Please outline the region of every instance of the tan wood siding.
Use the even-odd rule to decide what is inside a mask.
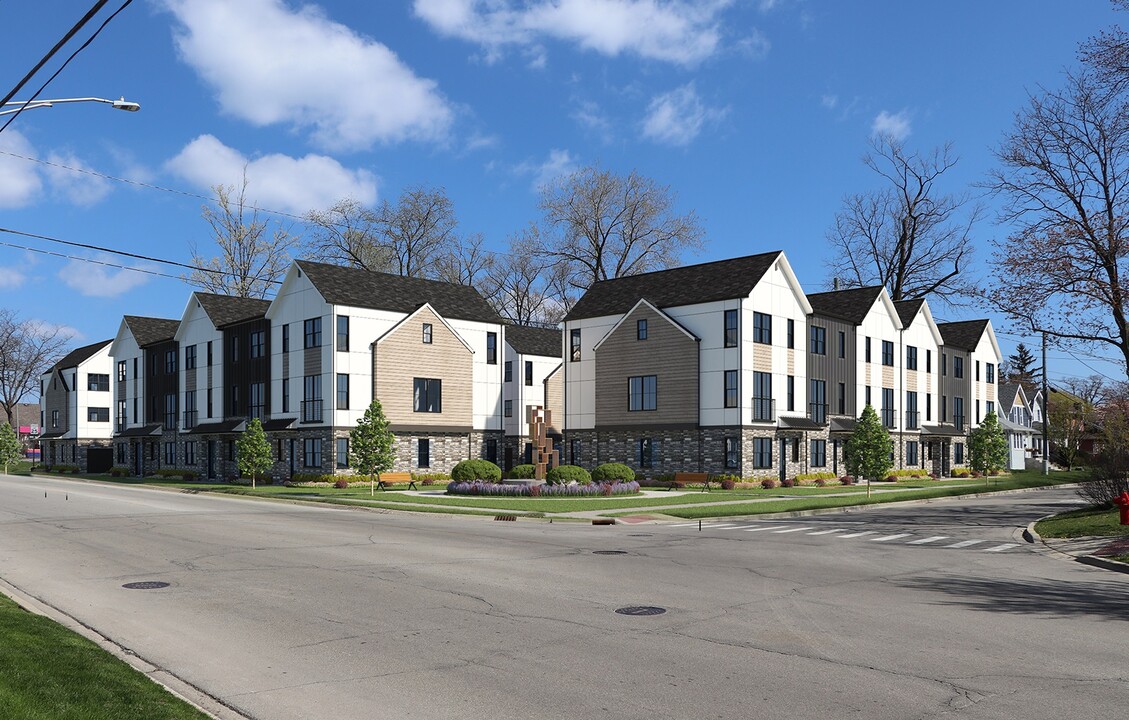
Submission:
[[[563,429],[564,420],[563,411],[563,389],[563,368],[559,367],[544,379],[544,386],[545,408],[551,412],[552,418],[552,425],[558,429]]]

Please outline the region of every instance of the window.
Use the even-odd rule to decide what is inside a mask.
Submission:
[[[637,319],[637,340],[646,340],[648,337],[648,323],[647,319]]]
[[[504,400],[504,406],[503,411],[504,417],[512,417],[512,407],[513,401],[509,399]]]
[[[349,438],[336,438],[336,468],[343,469],[349,467]]]
[[[925,354],[925,372],[930,373],[932,372],[932,364],[931,360],[932,358],[932,354],[930,349],[926,349]]]
[[[508,360],[504,362],[504,382],[512,382],[512,373],[513,365],[512,361]]]
[[[290,348],[290,339],[289,324],[282,324],[282,352],[289,352]]]
[[[975,423],[979,424],[981,420],[980,413],[980,402],[978,399],[974,401],[974,411]]]
[[[427,344],[432,344],[433,340],[433,327],[431,323],[423,323],[422,328],[422,343]]]
[[[523,448],[522,456],[523,458],[522,462],[525,464],[533,464],[532,443],[524,443]]]
[[[230,356],[231,362],[238,362],[240,358],[239,337],[233,335],[230,339]]]
[[[119,361],[117,364],[117,381],[125,381],[127,378],[127,370],[126,361]]]
[[[821,424],[826,422],[827,412],[826,380],[812,379],[809,383],[809,413],[810,417],[813,421]]]
[[[964,397],[953,397],[953,424],[959,429],[963,428],[965,419],[964,406]]]
[[[838,385],[837,408],[837,413],[840,415],[844,415],[846,411],[846,386],[844,382],[839,382]]]
[[[282,412],[286,413],[290,412],[290,383],[289,379],[284,379],[281,381],[282,389]]]
[[[109,385],[109,374],[100,374],[92,373],[88,375],[88,391],[97,391],[108,392],[110,388]]]
[[[918,362],[917,347],[913,346],[906,346],[906,370],[918,370]]]
[[[995,403],[992,401],[986,401],[985,415],[992,414],[996,412],[995,407]]]
[[[415,412],[441,413],[442,380],[438,379],[414,378],[413,383],[414,402],[413,407]]]
[[[882,388],[882,406],[881,415],[883,426],[887,428],[891,428],[895,427],[894,406],[894,390],[891,388]]]
[[[168,430],[172,430],[176,429],[177,400],[177,395],[173,393],[164,395],[164,429]]]
[[[341,410],[348,410],[350,406],[349,403],[349,374],[337,374],[336,383],[336,409]]]
[[[655,444],[651,438],[642,438],[638,441],[637,448],[637,461],[640,468],[652,468],[654,464],[655,450]]]
[[[421,438],[417,440],[417,466],[421,468],[430,467],[430,440],[425,438]]]
[[[814,467],[826,467],[826,440],[817,439],[811,441],[811,453],[810,464]]]
[[[752,421],[771,421],[775,420],[773,410],[772,377],[771,373],[761,372],[753,372],[753,396]],[[736,371],[727,371],[733,372],[736,377]]]
[[[736,347],[738,343],[738,311],[734,309],[724,311],[724,347]]]
[[[341,315],[336,316],[336,339],[338,352],[349,352],[349,316]]]
[[[724,466],[728,469],[734,469],[739,467],[740,451],[740,445],[739,438],[735,437],[724,437]]]
[[[822,327],[812,326],[810,329],[810,353],[818,355],[826,355],[826,329]]]
[[[894,366],[894,345],[892,341],[884,341],[882,343],[882,364],[885,366]]]
[[[196,345],[190,345],[185,348],[185,355],[184,366],[186,370],[192,370],[196,368],[197,364],[197,349]]]
[[[985,379],[987,383],[993,384],[996,382],[995,377],[995,365],[991,363],[986,363],[985,368]]]
[[[757,469],[772,468],[772,438],[753,438],[753,466]]]
[[[915,391],[906,391],[905,398],[905,409],[906,417],[904,427],[910,430],[918,429],[918,393]]]
[[[754,318],[753,341],[757,343],[768,344],[772,344],[772,316],[768,314],[758,312],[754,312]],[[727,337],[728,335],[728,325],[727,327]]]
[[[975,361],[974,366],[974,377],[975,381],[980,382],[980,361]]]
[[[125,428],[127,423],[126,400],[122,399],[117,401],[117,409],[116,424],[119,431]]]
[[[230,395],[229,393],[230,401],[229,412],[230,416],[240,416],[240,400],[239,385],[232,385],[230,388]]]
[[[301,409],[302,422],[322,422],[323,418],[321,375],[308,375],[304,377],[303,398]]]
[[[486,438],[484,446],[484,459],[488,461],[496,464],[498,457],[498,442],[496,438]]]
[[[158,369],[158,358],[156,352],[151,352],[148,354],[150,367],[149,373],[151,377],[155,377],[157,373]]]
[[[918,463],[918,443],[915,441],[908,441],[906,444],[906,462],[907,466],[916,466]]]
[[[925,422],[932,422],[932,396],[929,392],[925,396]]]
[[[728,370],[724,372],[724,408],[737,408],[739,403],[738,386],[738,370]]]
[[[304,467],[313,468],[320,468],[322,464],[322,438],[305,438],[303,445],[303,463]]]
[[[100,407],[90,407],[88,410],[88,422],[109,422],[109,417],[110,415],[108,406],[104,408]]]
[[[265,415],[265,385],[261,382],[258,382],[249,384],[249,417],[262,420]]]
[[[795,323],[793,319],[787,319],[787,348],[792,349],[794,348],[795,334]]]
[[[497,364],[497,333],[493,332],[488,332],[486,338],[486,360],[487,364]]]
[[[962,464],[964,461],[964,443],[954,443],[954,459],[956,464]]]
[[[947,376],[947,353],[941,352],[940,360],[941,376]]]
[[[265,357],[265,333],[261,330],[250,332],[249,341],[249,354],[252,359]]]
[[[165,356],[165,374],[171,374],[177,372],[177,366],[178,354],[176,349],[166,351]]]
[[[939,409],[939,418],[940,422],[947,422],[947,396],[943,395],[940,396]]]
[[[786,388],[787,398],[787,411],[795,411],[795,377],[790,374],[787,378]]]
[[[196,390],[185,391],[184,416],[183,428],[187,429],[194,428],[197,424]]]
[[[958,378],[964,378],[964,368],[963,357],[958,356],[954,356],[953,361],[953,377]]]
[[[581,360],[581,329],[572,329],[570,332],[570,362],[577,362]]]
[[[207,366],[213,366],[213,342],[208,340],[206,347],[206,362]],[[135,375],[136,373],[136,366],[135,368]]]
[[[646,376],[635,376],[629,378],[629,411],[652,411],[657,409],[657,376],[653,375]]]
[[[865,339],[865,362],[869,363],[872,362],[871,339],[868,335]]]
[[[524,361],[524,384],[527,386],[533,386],[533,361]]]
[[[582,453],[581,455],[582,445],[580,440],[570,440],[570,463],[576,465],[581,464]]]
[[[313,348],[321,346],[321,317],[304,320],[304,348]],[[320,447],[319,449],[319,457],[320,455]],[[319,459],[319,467],[320,465],[320,457]]]
[[[193,466],[197,464],[196,455],[196,441],[186,441],[184,445],[185,447],[185,464],[189,466]]]
[[[163,445],[163,461],[166,466],[172,466],[176,464],[175,452],[176,444],[175,442],[165,442]]]

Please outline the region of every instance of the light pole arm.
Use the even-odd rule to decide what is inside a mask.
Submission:
[[[56,104],[88,102],[93,102],[111,105],[113,108],[130,112],[140,111],[140,104],[135,102],[127,101],[123,97],[117,100],[93,97],[78,98],[49,99],[26,101],[13,101],[5,103],[2,107],[14,106],[14,109],[0,110],[0,116],[13,114],[28,110],[52,107]]]

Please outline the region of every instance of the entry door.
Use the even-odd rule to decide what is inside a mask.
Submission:
[[[215,479],[216,475],[215,470],[216,446],[216,440],[209,440],[207,443],[207,477],[210,479]]]
[[[288,442],[289,469],[291,479],[294,475],[296,470],[296,439],[289,439]]]
[[[504,451],[504,470],[508,473],[512,469],[513,465],[513,456],[514,454],[512,446],[507,446]]]
[[[779,478],[782,483],[786,479],[787,459],[787,454],[788,438],[780,438],[779,443],[779,454],[780,458],[779,467]]]
[[[940,474],[942,478],[948,477],[950,473],[950,442],[945,441],[941,443],[941,472]]]

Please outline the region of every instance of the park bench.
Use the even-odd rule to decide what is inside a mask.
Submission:
[[[674,483],[683,483],[687,485],[694,484],[702,484],[704,493],[709,491],[709,478],[708,473],[684,472],[676,472],[674,476]]]
[[[379,474],[377,482],[377,489],[386,490],[393,484],[398,484],[408,483],[408,490],[417,489],[416,484],[409,472],[387,472]]]

